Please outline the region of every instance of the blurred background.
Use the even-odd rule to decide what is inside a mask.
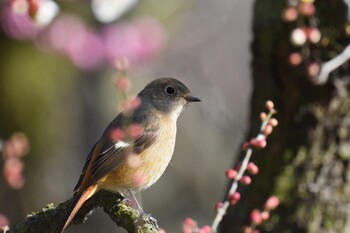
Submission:
[[[23,176],[9,183],[5,176],[12,172],[5,169],[0,181],[0,214],[7,217],[11,224],[15,224],[32,211],[39,211],[48,203],[58,204],[72,197],[74,187],[80,174],[86,156],[107,125],[118,112],[118,94],[113,82],[116,72],[113,64],[118,57],[126,57],[130,60],[131,68],[128,74],[133,84],[131,92],[136,95],[147,83],[156,78],[167,76],[178,78],[185,83],[203,102],[189,106],[179,119],[177,141],[174,155],[171,163],[158,183],[141,194],[144,210],[157,219],[160,226],[168,232],[179,232],[183,221],[187,216],[196,219],[200,225],[210,224],[214,216],[214,204],[224,196],[226,182],[224,171],[232,165],[233,157],[244,136],[247,121],[250,91],[250,53],[252,10],[253,0],[196,0],[163,1],[151,0],[93,0],[88,3],[80,1],[59,1],[59,5],[50,0],[38,1],[15,0],[1,1],[0,62],[0,137],[3,141],[12,139],[27,143],[24,136],[15,132],[23,132],[31,145],[22,150],[23,154],[29,152],[24,158]],[[116,232],[115,224],[101,211],[96,212],[86,223],[69,228],[66,232],[103,232]],[[17,170],[22,171],[23,163],[16,163]]]

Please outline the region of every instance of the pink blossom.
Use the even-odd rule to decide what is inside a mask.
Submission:
[[[252,210],[252,211],[250,215],[250,218],[253,224],[258,225],[262,223],[262,219],[260,211],[256,209]]]
[[[149,59],[159,52],[164,45],[166,40],[165,31],[160,23],[155,20],[147,18],[143,18],[130,22],[119,22],[115,24],[106,26],[102,31],[102,35],[108,58],[112,64],[116,59],[123,57],[127,58],[132,63],[138,63]]]
[[[250,177],[248,176],[243,176],[240,180],[241,183],[245,185],[247,185],[251,184],[252,181]]]
[[[253,146],[260,149],[265,148],[267,144],[266,139],[260,139],[254,138],[252,139],[251,139],[249,143]]]
[[[211,227],[208,225],[206,225],[204,226],[200,228],[199,227],[198,233],[211,233]]]
[[[273,130],[273,126],[269,124],[267,125],[266,126],[264,131],[264,135],[267,136],[271,134]]]
[[[296,66],[300,64],[301,64],[302,60],[302,55],[300,53],[294,52],[295,53],[291,53],[289,56],[289,61],[291,65]]]
[[[14,189],[20,189],[24,184],[24,178],[22,175],[22,173],[24,166],[23,162],[20,159],[16,158],[10,158],[5,161],[4,170],[4,175],[5,179],[10,186],[11,187]]]
[[[126,57],[120,57],[122,58],[118,58],[115,63],[115,66],[119,71],[124,72],[128,71],[130,66],[129,61]]]
[[[265,209],[268,211],[276,208],[279,204],[280,203],[278,197],[276,196],[272,196],[268,198],[265,204]]]
[[[247,150],[249,148],[250,144],[249,142],[244,142],[241,147],[242,150]]]
[[[145,175],[143,173],[139,172],[138,172],[134,174],[133,179],[133,184],[138,187],[143,185],[145,182]]]
[[[141,61],[142,60],[147,60],[151,58],[156,55],[159,51],[166,43],[166,35],[165,31],[160,23],[154,19],[150,18],[140,18],[135,21],[135,25],[138,30],[141,37],[141,47],[139,48],[138,55]]]
[[[269,101],[266,101],[265,106],[269,111],[273,111],[274,109],[274,104],[271,100],[267,100]]]
[[[288,7],[283,13],[283,19],[288,22],[291,22],[296,20],[298,16],[298,10],[297,12],[296,8],[292,7]]]
[[[106,57],[102,40],[99,34],[82,23],[80,19],[73,16],[64,15],[57,18],[43,34],[41,37],[41,41],[46,47],[69,57],[76,66],[82,69],[91,70],[99,67],[104,61]]]
[[[261,216],[263,221],[267,221],[270,217],[270,215],[268,211],[263,211],[262,213],[261,211]]]
[[[279,124],[278,123],[277,119],[273,118],[272,117],[269,121],[269,124],[273,126],[274,127],[275,127]]]
[[[0,229],[5,226],[9,225],[10,224],[9,220],[5,215],[1,214],[0,215]]]
[[[234,192],[234,193],[230,195],[227,197],[231,204],[232,205],[234,205],[240,200],[241,196],[239,192]]]
[[[130,90],[131,86],[131,82],[129,78],[122,76],[124,77],[120,77],[116,79],[115,84],[119,91],[120,90],[122,92],[126,92]]]
[[[226,177],[229,179],[233,179],[237,176],[238,172],[236,170],[232,169],[228,169],[227,171],[226,169]]]
[[[320,71],[321,68],[319,64],[320,63],[314,62],[310,64],[309,64],[307,68],[308,72],[308,74],[312,77],[314,77],[318,75]]]
[[[25,134],[17,132],[18,133],[14,133],[5,143],[4,148],[4,154],[6,158],[15,157],[15,158],[19,158],[26,155],[29,152],[30,148],[28,139]]]
[[[223,204],[223,202],[217,202],[215,205],[215,211],[220,210],[218,209],[222,208]]]
[[[247,166],[247,170],[253,175],[255,175],[259,173],[259,169],[257,165],[256,166],[253,162],[249,162]]]
[[[267,115],[265,112],[261,112],[260,115],[260,120],[263,121],[266,119]]]
[[[134,111],[135,110],[140,106],[141,102],[140,98],[138,97],[134,97],[120,103],[120,108],[123,113],[127,115]]]
[[[142,134],[143,130],[143,127],[139,124],[131,124],[128,128],[128,135],[129,135],[134,138],[135,138]]]
[[[122,140],[124,137],[124,131],[122,129],[118,128],[112,128],[109,133],[109,136],[112,141],[112,142],[116,142]]]
[[[314,4],[312,3],[301,3],[298,8],[299,12],[304,15],[309,16],[310,16],[314,15],[316,10]]]
[[[36,38],[41,29],[41,28],[34,23],[27,13],[18,13],[14,11],[10,5],[11,4],[7,4],[2,10],[1,15],[1,20],[0,20],[5,33],[9,36],[16,39],[21,40],[28,40]]]
[[[197,223],[191,218],[186,218],[183,223],[182,228],[182,233],[191,233],[195,232],[196,226],[197,228]]]

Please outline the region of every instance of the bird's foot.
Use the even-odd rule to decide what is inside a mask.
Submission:
[[[143,212],[141,212],[138,220],[136,220],[135,224],[138,225],[149,224],[157,230],[159,229],[159,227],[157,223],[157,220],[154,218],[149,214],[147,214]]]

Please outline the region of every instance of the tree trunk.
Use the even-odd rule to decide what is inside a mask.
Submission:
[[[274,194],[280,198],[281,204],[272,214],[270,220],[259,228],[263,232],[345,232],[349,232],[350,206],[350,170],[349,166],[350,152],[350,99],[348,91],[349,75],[350,71],[347,63],[333,73],[325,85],[316,85],[307,71],[309,63],[325,61],[339,53],[350,40],[344,29],[347,23],[347,7],[342,0],[316,1],[316,16],[318,20],[318,28],[322,33],[322,41],[315,45],[309,43],[300,48],[296,48],[291,44],[290,35],[300,21],[308,27],[310,22],[308,17],[300,16],[296,22],[284,22],[281,16],[287,5],[287,1],[260,0],[255,2],[253,27],[254,37],[252,45],[253,60],[252,64],[253,90],[251,101],[250,127],[247,139],[258,133],[259,119],[259,113],[263,110],[264,102],[269,99],[274,101],[278,112],[276,117],[279,121],[279,125],[268,139],[267,149],[254,151],[252,159],[260,168],[260,174],[253,178],[253,184],[240,190],[242,198],[238,205],[230,208],[221,227],[221,232],[239,232],[243,225],[249,224],[249,214],[252,209],[262,207],[267,197]],[[294,51],[301,51],[305,52],[305,48],[310,55],[298,66],[292,66],[289,61],[289,55]]]

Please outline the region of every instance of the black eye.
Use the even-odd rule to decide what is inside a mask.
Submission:
[[[171,86],[167,86],[165,89],[165,93],[170,96],[176,94],[176,89],[175,88]]]

